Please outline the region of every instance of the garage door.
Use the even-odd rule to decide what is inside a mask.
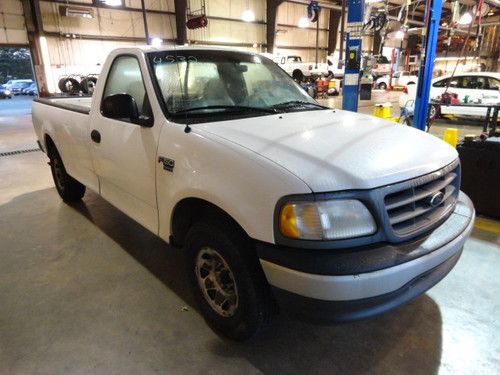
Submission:
[[[28,43],[27,33],[21,0],[0,0],[0,45],[27,45]]]

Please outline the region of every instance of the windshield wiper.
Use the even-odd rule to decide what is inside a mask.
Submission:
[[[218,109],[224,110],[224,112],[243,112],[247,111],[269,113],[279,113],[278,109],[272,108],[259,107],[243,106],[221,105],[213,105],[209,106],[197,107],[188,108],[174,112],[173,115],[181,115],[196,111],[209,110],[213,109],[217,110]],[[200,114],[207,114],[212,112],[207,113],[203,112]],[[213,112],[216,113],[221,113],[219,112]]]
[[[291,100],[293,101],[289,101],[281,103],[276,104],[270,107],[273,108],[278,109],[294,107],[308,106],[312,106],[316,108],[323,109],[330,109],[330,108],[319,104],[305,101],[297,100]]]

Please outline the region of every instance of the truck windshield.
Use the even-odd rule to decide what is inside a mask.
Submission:
[[[188,113],[192,116],[220,115],[229,114],[233,116],[240,114],[246,116],[256,116],[279,112],[325,109],[315,101],[281,69],[269,59],[258,55],[235,51],[199,50],[181,50],[179,51],[165,51],[148,53],[148,57],[156,80],[161,91],[162,99],[170,115],[184,115]]]

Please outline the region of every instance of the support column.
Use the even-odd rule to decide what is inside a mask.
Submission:
[[[273,53],[274,47],[275,46],[276,28],[277,10],[280,4],[283,3],[283,0],[266,0],[266,33],[267,53]]]
[[[340,60],[344,59],[345,31],[345,27],[346,9],[346,1],[348,0],[342,0],[341,18],[340,33],[340,37],[339,56],[339,60]]]
[[[360,71],[362,48],[362,32],[363,24],[364,0],[348,0],[348,9],[347,26],[348,30],[346,44],[346,55],[344,81],[342,109],[357,112],[358,108],[359,86]]]
[[[337,45],[338,31],[341,18],[341,10],[329,9],[329,20],[328,43],[328,56],[334,53]]]
[[[426,37],[423,41],[424,45],[419,72],[415,105],[414,122],[414,127],[425,131],[428,120],[428,109],[432,76],[434,67],[434,62],[436,55],[436,50],[439,27],[442,10],[442,0],[431,0],[426,3],[425,16],[425,24],[424,29],[426,33]]]
[[[29,45],[30,52],[33,68],[35,81],[36,81],[40,97],[41,96],[48,96],[49,92],[47,82],[47,78],[45,72],[45,68],[41,50],[40,37],[43,36],[43,28],[41,15],[39,1],[35,0],[23,0],[22,3]]]
[[[378,31],[374,31],[373,41],[372,52],[375,55],[380,54],[381,52],[380,50],[382,38],[380,32]]]
[[[187,30],[186,26],[187,14],[187,5],[186,0],[174,0],[175,9],[176,29],[177,34],[176,39],[178,45],[183,45],[187,43]]]

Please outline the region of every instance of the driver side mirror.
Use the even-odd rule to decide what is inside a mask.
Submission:
[[[140,116],[137,104],[134,98],[130,94],[117,94],[108,96],[102,100],[101,111],[103,116],[108,118],[128,120],[133,123],[143,126],[151,126],[151,118],[143,116]]]

